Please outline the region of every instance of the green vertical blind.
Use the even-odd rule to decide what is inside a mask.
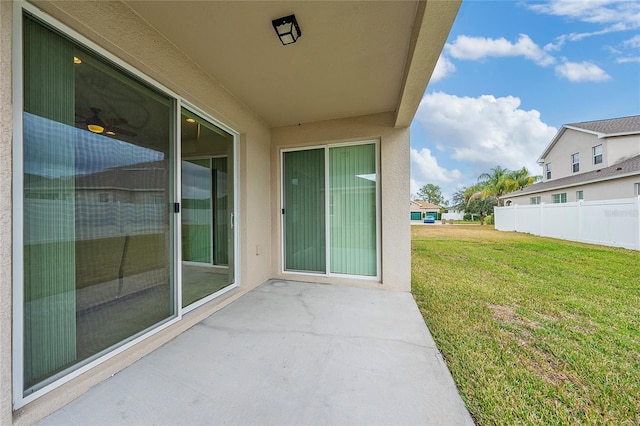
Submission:
[[[285,270],[294,271],[370,276],[377,276],[377,201],[376,148],[374,143],[340,146],[288,152],[283,153],[284,173],[283,177]],[[324,191],[326,176],[329,182],[329,192]],[[328,260],[326,242],[328,237],[329,243]],[[327,259],[330,266],[327,271]],[[329,209],[325,208],[327,200]]]
[[[325,149],[320,149],[284,152],[284,210],[285,232],[285,269],[291,271],[320,272],[324,273],[326,269],[325,205]]]
[[[183,217],[182,226],[182,250],[183,260],[208,264],[212,263],[212,223],[213,219],[212,206],[212,172],[210,159],[197,159],[193,160],[182,160],[182,213]]]
[[[40,389],[61,375],[84,364],[173,316],[175,312],[170,262],[172,241],[169,223],[170,187],[170,160],[172,105],[171,100],[26,14],[23,20],[23,160],[23,262],[24,266],[23,301],[23,391],[25,395]],[[104,129],[96,134],[88,130],[89,124],[98,121]]]
[[[228,185],[232,183],[228,178],[227,167],[228,157],[211,158],[213,182],[214,216],[214,255],[213,262],[217,265],[228,265],[229,263],[229,210],[229,190]]]
[[[76,327],[75,204],[74,200],[75,184],[73,173],[75,166],[74,121],[75,100],[73,58],[74,47],[70,42],[28,18],[24,22],[24,156],[25,160],[24,185],[24,379],[27,386],[76,361]]]
[[[330,213],[330,268],[332,273],[371,276],[375,276],[377,272],[376,237],[376,189],[375,144],[334,147],[329,149]]]

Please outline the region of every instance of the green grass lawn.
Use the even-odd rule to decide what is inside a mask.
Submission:
[[[499,232],[488,226],[412,226],[412,291],[427,324],[451,371],[467,407],[478,424],[640,424],[640,252],[550,239],[515,233]]]

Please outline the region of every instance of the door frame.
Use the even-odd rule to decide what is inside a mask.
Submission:
[[[347,142],[329,143],[280,149],[280,255],[281,259],[280,266],[280,273],[285,274],[307,276],[323,276],[335,278],[343,278],[374,281],[380,281],[381,277],[381,210],[380,139],[365,139]],[[376,276],[343,274],[331,272],[330,254],[330,214],[329,149],[334,147],[355,146],[373,144],[375,148],[376,194],[376,219],[375,223],[376,231]],[[316,149],[324,149],[325,184],[325,256],[325,272],[291,271],[285,269],[286,241],[285,216],[282,212],[285,208],[285,170],[284,157],[287,152],[295,152]]]
[[[213,300],[238,287],[241,278],[239,237],[241,231],[239,223],[239,178],[240,174],[239,147],[239,133],[221,122],[186,100],[179,98],[176,109],[177,134],[176,144],[175,167],[176,178],[175,182],[176,200],[182,201],[182,172],[181,163],[182,159],[181,142],[181,122],[180,115],[183,108],[196,115],[233,136],[233,157],[230,163],[233,168],[232,174],[233,182],[233,202],[230,207],[229,218],[233,235],[233,250],[229,254],[230,259],[233,259],[233,271],[234,282],[212,294],[196,301],[182,308],[182,207],[176,216],[175,229],[175,262],[177,285],[179,284],[178,299],[179,310],[181,314],[185,314]],[[227,157],[229,156],[199,156],[203,158]]]

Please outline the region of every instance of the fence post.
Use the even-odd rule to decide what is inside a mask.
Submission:
[[[582,221],[582,204],[583,200],[578,200],[577,205],[578,225],[578,230],[577,235],[578,241],[582,242],[583,241],[582,236],[582,227],[581,229]]]
[[[638,229],[636,245],[636,249],[640,251],[640,194],[636,199],[637,212],[638,224]]]
[[[514,231],[519,232],[518,227],[518,216],[517,205],[516,203],[513,207],[514,211],[513,210],[514,218]]]
[[[540,226],[539,235],[542,236],[544,235],[544,207],[545,203],[543,202],[542,202],[538,205],[540,205],[540,221],[539,219]]]

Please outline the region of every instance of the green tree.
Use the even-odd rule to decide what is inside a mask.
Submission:
[[[466,190],[465,195],[467,199],[467,206],[465,210],[468,213],[477,214],[480,219],[480,224],[484,226],[484,221],[487,215],[493,214],[493,208],[498,205],[499,199],[497,196],[490,193],[486,194],[481,183],[477,183]],[[478,194],[483,194],[482,196],[478,196]]]
[[[483,191],[483,187],[482,183],[477,183],[469,187],[463,187],[454,192],[452,202],[452,207],[461,211],[479,216],[481,225],[484,225],[484,221],[487,215],[491,214],[493,212],[493,208],[497,205],[497,198],[492,195],[482,196]]]
[[[434,204],[441,206],[446,203],[443,196],[441,192],[441,188],[437,185],[431,184],[426,184],[418,191],[417,198],[418,199]]]
[[[504,193],[509,192],[509,170],[500,166],[493,167],[489,173],[483,173],[478,177],[479,193],[473,198],[475,199],[480,198],[495,197],[498,206],[501,206],[501,197]]]
[[[526,167],[513,171],[500,166],[496,166],[490,170],[490,172],[481,174],[478,178],[478,182],[481,188],[474,198],[486,198],[491,196],[495,197],[498,206],[502,206],[502,197],[506,194],[525,187],[541,179],[541,176],[532,176]]]
[[[521,169],[513,171],[509,171],[507,174],[507,180],[506,184],[507,190],[506,192],[512,192],[516,190],[521,189],[542,179],[542,177],[538,175],[534,176],[531,175],[526,167],[522,167]]]

